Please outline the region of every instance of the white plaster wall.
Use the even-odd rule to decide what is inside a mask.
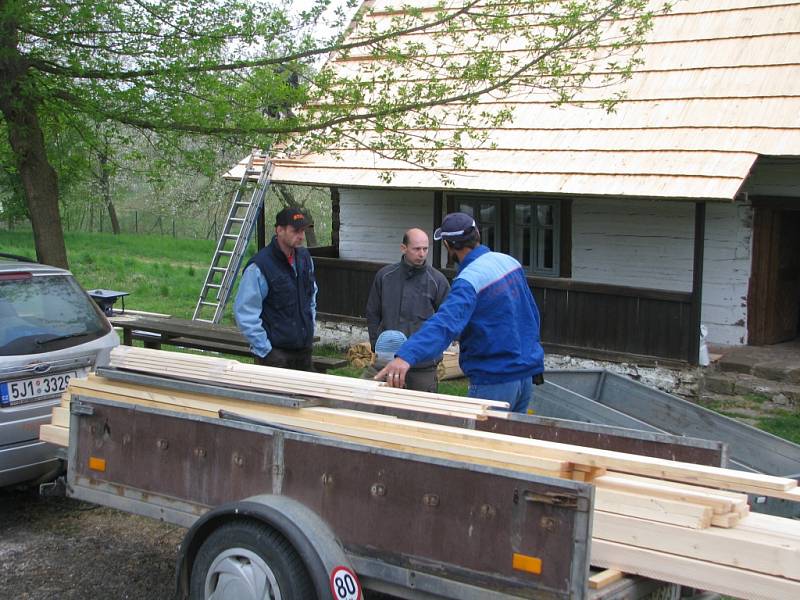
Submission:
[[[397,261],[400,256],[400,246],[404,232],[409,228],[418,227],[426,231],[431,238],[432,234],[434,192],[405,190],[340,189],[340,258],[388,263]]]
[[[693,254],[694,206],[691,202],[585,199],[578,198],[573,203],[573,280],[687,292],[691,291]],[[707,206],[702,320],[709,329],[708,342],[721,345],[740,345],[746,343],[747,306],[746,301],[751,264],[752,209],[743,204],[709,202]],[[424,191],[352,189],[342,189],[340,197],[340,257],[348,259],[390,263],[398,260],[403,232],[410,227],[420,227],[432,235],[433,193]]]
[[[577,199],[573,206],[573,280],[687,292],[691,291],[693,254],[694,208],[693,203],[637,200],[611,200]],[[751,264],[752,213],[750,207],[739,204],[707,203],[702,320],[709,329],[708,342],[724,345],[738,345],[746,343],[746,300]]]

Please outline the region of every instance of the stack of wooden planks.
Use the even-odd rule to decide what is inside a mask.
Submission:
[[[110,381],[97,376],[70,382],[70,393],[218,418],[220,408],[270,423],[412,453],[456,459],[544,475],[592,482],[596,489],[591,560],[595,566],[642,575],[739,597],[779,599],[800,597],[800,521],[749,513],[745,491],[800,501],[800,492],[794,480],[537,440],[419,422],[357,411],[318,407],[294,409]],[[169,375],[176,369],[181,376],[212,382],[239,378],[241,386],[315,394],[317,389],[353,398],[361,402],[387,402],[381,391],[391,392],[389,399],[406,398],[413,402],[429,399],[435,411],[459,413],[446,397],[383,388],[374,382],[339,378],[336,385],[308,374],[247,365],[234,366],[228,360],[129,348],[113,352],[113,362],[117,367]],[[52,425],[42,427],[42,439],[67,445],[69,413],[66,401],[54,410]],[[258,387],[275,377],[269,387]]]
[[[488,410],[495,408],[508,409],[509,403],[441,394],[432,394],[388,387],[382,382],[370,380],[346,378],[318,373],[299,372],[290,370],[240,363],[239,361],[126,346],[119,346],[112,351],[111,366],[175,377],[208,381],[211,373],[210,381],[242,388],[319,397],[347,402],[364,403],[429,413],[477,419],[486,419]]]
[[[462,377],[464,376],[459,363],[459,346],[456,343],[443,353],[442,359],[437,368],[437,376],[440,381]]]

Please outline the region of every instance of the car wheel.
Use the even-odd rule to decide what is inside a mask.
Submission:
[[[317,598],[313,585],[302,560],[289,542],[272,528],[257,522],[238,522],[224,525],[215,530],[203,543],[195,559],[191,576],[190,590],[192,600],[307,600]]]

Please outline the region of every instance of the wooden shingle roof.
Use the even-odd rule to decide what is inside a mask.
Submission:
[[[491,131],[493,145],[469,150],[465,172],[448,171],[453,186],[459,190],[733,200],[758,156],[800,156],[800,0],[677,0],[669,13],[656,16],[633,77],[620,85],[626,97],[609,113],[599,103],[620,89],[589,86],[576,98],[582,103],[554,107],[549,99],[533,93],[516,93],[508,98],[482,100],[482,105],[511,105],[514,109],[514,121]],[[392,170],[391,188],[441,189],[445,187],[439,174],[367,152],[345,149],[332,154],[317,154],[277,161],[273,180],[281,182],[352,187],[387,187],[380,173]],[[369,60],[351,56],[343,68],[362,68]],[[440,163],[445,168],[452,164],[452,152],[442,151]]]

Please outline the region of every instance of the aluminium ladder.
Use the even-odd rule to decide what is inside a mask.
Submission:
[[[260,212],[263,208],[264,199],[271,180],[273,165],[264,152],[254,150],[251,154],[233,197],[230,209],[220,236],[192,318],[196,321],[219,323],[230,294],[244,254],[255,227]],[[249,201],[245,200],[245,194],[250,178],[259,173],[258,179]],[[212,318],[203,318],[203,314],[207,314],[213,310]]]

